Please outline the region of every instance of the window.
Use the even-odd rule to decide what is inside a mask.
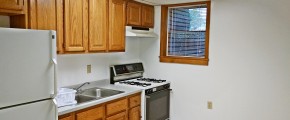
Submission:
[[[210,20],[210,1],[205,1],[203,2],[199,2],[189,3],[170,5],[162,5],[161,10],[161,34],[160,55],[160,62],[179,63],[201,65],[208,65],[209,38]]]

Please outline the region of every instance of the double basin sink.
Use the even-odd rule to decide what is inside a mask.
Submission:
[[[108,97],[116,95],[122,93],[124,93],[124,91],[113,90],[111,89],[107,89],[96,87],[92,88],[91,88],[83,90],[77,93],[75,99],[77,102],[79,104],[95,100],[97,100]]]

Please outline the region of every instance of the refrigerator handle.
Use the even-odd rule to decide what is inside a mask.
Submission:
[[[57,54],[56,39],[56,33],[55,31],[51,31],[51,35],[52,39],[51,38],[52,42],[52,49],[51,47],[52,52],[51,50],[52,61],[54,65],[54,93],[52,94],[52,98],[55,98],[57,95]]]
[[[55,110],[55,120],[58,120],[58,110],[57,109],[58,107],[56,99],[53,99],[53,103],[54,103],[56,109]]]

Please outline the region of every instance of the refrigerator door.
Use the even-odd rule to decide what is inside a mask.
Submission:
[[[53,36],[55,33],[54,31],[34,30],[14,29],[4,28],[0,28],[0,89],[0,108],[7,107],[24,103],[36,101],[51,98],[55,92],[55,71],[56,67],[53,61],[56,61],[56,41]]]
[[[37,102],[29,104],[22,105],[5,109],[0,110],[0,120],[57,120],[56,107],[53,102],[52,100],[44,100],[46,101]]]

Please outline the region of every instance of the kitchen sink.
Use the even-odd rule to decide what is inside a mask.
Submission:
[[[75,101],[76,100],[78,104],[91,101],[93,100],[97,100],[96,99],[95,97],[91,97],[77,94],[75,97]]]
[[[113,90],[111,89],[107,89],[95,87],[93,88],[83,90],[80,94],[82,95],[91,96],[92,96],[96,98],[101,97],[102,98],[111,96],[116,95],[122,93],[124,93],[124,91]],[[97,88],[100,92],[99,93],[101,94],[97,97]]]
[[[93,88],[91,88],[83,90],[77,94],[75,98],[78,104],[85,103],[83,102],[88,102],[94,100],[102,99],[103,98],[108,97],[122,93],[124,93],[124,91],[113,90],[111,89],[107,89],[95,87]],[[97,88],[99,92],[99,96],[97,96]]]

